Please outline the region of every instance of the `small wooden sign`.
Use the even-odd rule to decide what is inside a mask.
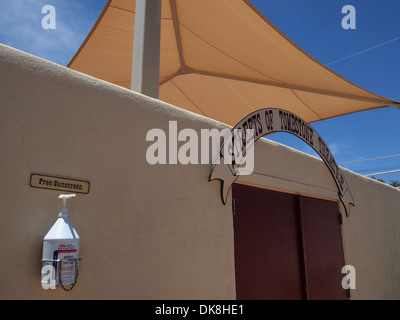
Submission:
[[[66,178],[55,176],[44,175],[32,173],[30,180],[30,186],[34,188],[38,188],[42,189],[58,191],[75,193],[88,194],[90,187],[90,182],[86,181]]]

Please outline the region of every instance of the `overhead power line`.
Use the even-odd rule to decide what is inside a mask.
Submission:
[[[364,176],[370,177],[372,176],[383,175],[393,173],[399,173],[400,171],[400,170],[392,170],[394,171],[380,172],[372,174],[368,174]]]
[[[380,44],[374,46],[356,53],[350,55],[340,59],[330,62],[324,65],[328,66],[344,60],[346,60],[350,58],[366,52],[377,48],[395,41],[400,40],[400,37],[398,37]]]
[[[394,170],[396,170],[400,169],[400,166],[398,165],[394,166],[388,166],[384,167],[372,168],[364,169],[354,170],[354,172],[362,174],[373,172],[386,172]]]
[[[381,157],[368,159],[354,161],[338,164],[340,165],[344,165],[348,164],[364,162],[368,161],[384,159],[394,157],[400,156],[400,154],[395,154],[397,155],[393,155]]]

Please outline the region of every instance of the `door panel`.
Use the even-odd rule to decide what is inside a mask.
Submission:
[[[305,268],[307,275],[308,298],[323,300],[328,299],[332,300],[337,299],[347,299],[347,292],[341,287],[341,281],[344,276],[341,272],[342,267],[345,265],[343,251],[338,206],[335,202],[305,197],[301,196],[300,199],[301,206],[300,210],[301,218],[301,225],[303,232],[303,246],[305,254]]]
[[[267,190],[242,185],[233,184],[233,195],[235,199],[236,211],[234,218],[234,232],[237,299],[301,299],[303,295],[298,240],[296,209],[296,199],[291,195],[272,191],[264,192]]]
[[[341,281],[344,276],[341,272],[344,262],[338,206],[336,202],[317,199],[247,186],[238,184],[233,184],[232,189],[235,209],[233,221],[234,229],[236,287],[237,299],[249,299],[253,300],[268,299],[319,299],[323,300],[340,299],[347,299],[347,293],[341,286]]]

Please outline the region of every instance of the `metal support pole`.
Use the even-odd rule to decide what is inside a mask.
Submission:
[[[160,48],[161,28],[161,0],[137,0],[136,3],[134,41],[131,86],[132,90],[158,99],[159,91]]]

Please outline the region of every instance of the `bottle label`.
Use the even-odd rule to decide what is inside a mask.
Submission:
[[[63,261],[54,262],[54,267],[56,268],[57,280],[64,285],[72,284],[75,283],[75,270],[76,260],[74,260],[78,258],[78,252],[75,244],[69,244],[63,243],[58,246],[58,249],[54,251],[53,260],[61,260]]]

